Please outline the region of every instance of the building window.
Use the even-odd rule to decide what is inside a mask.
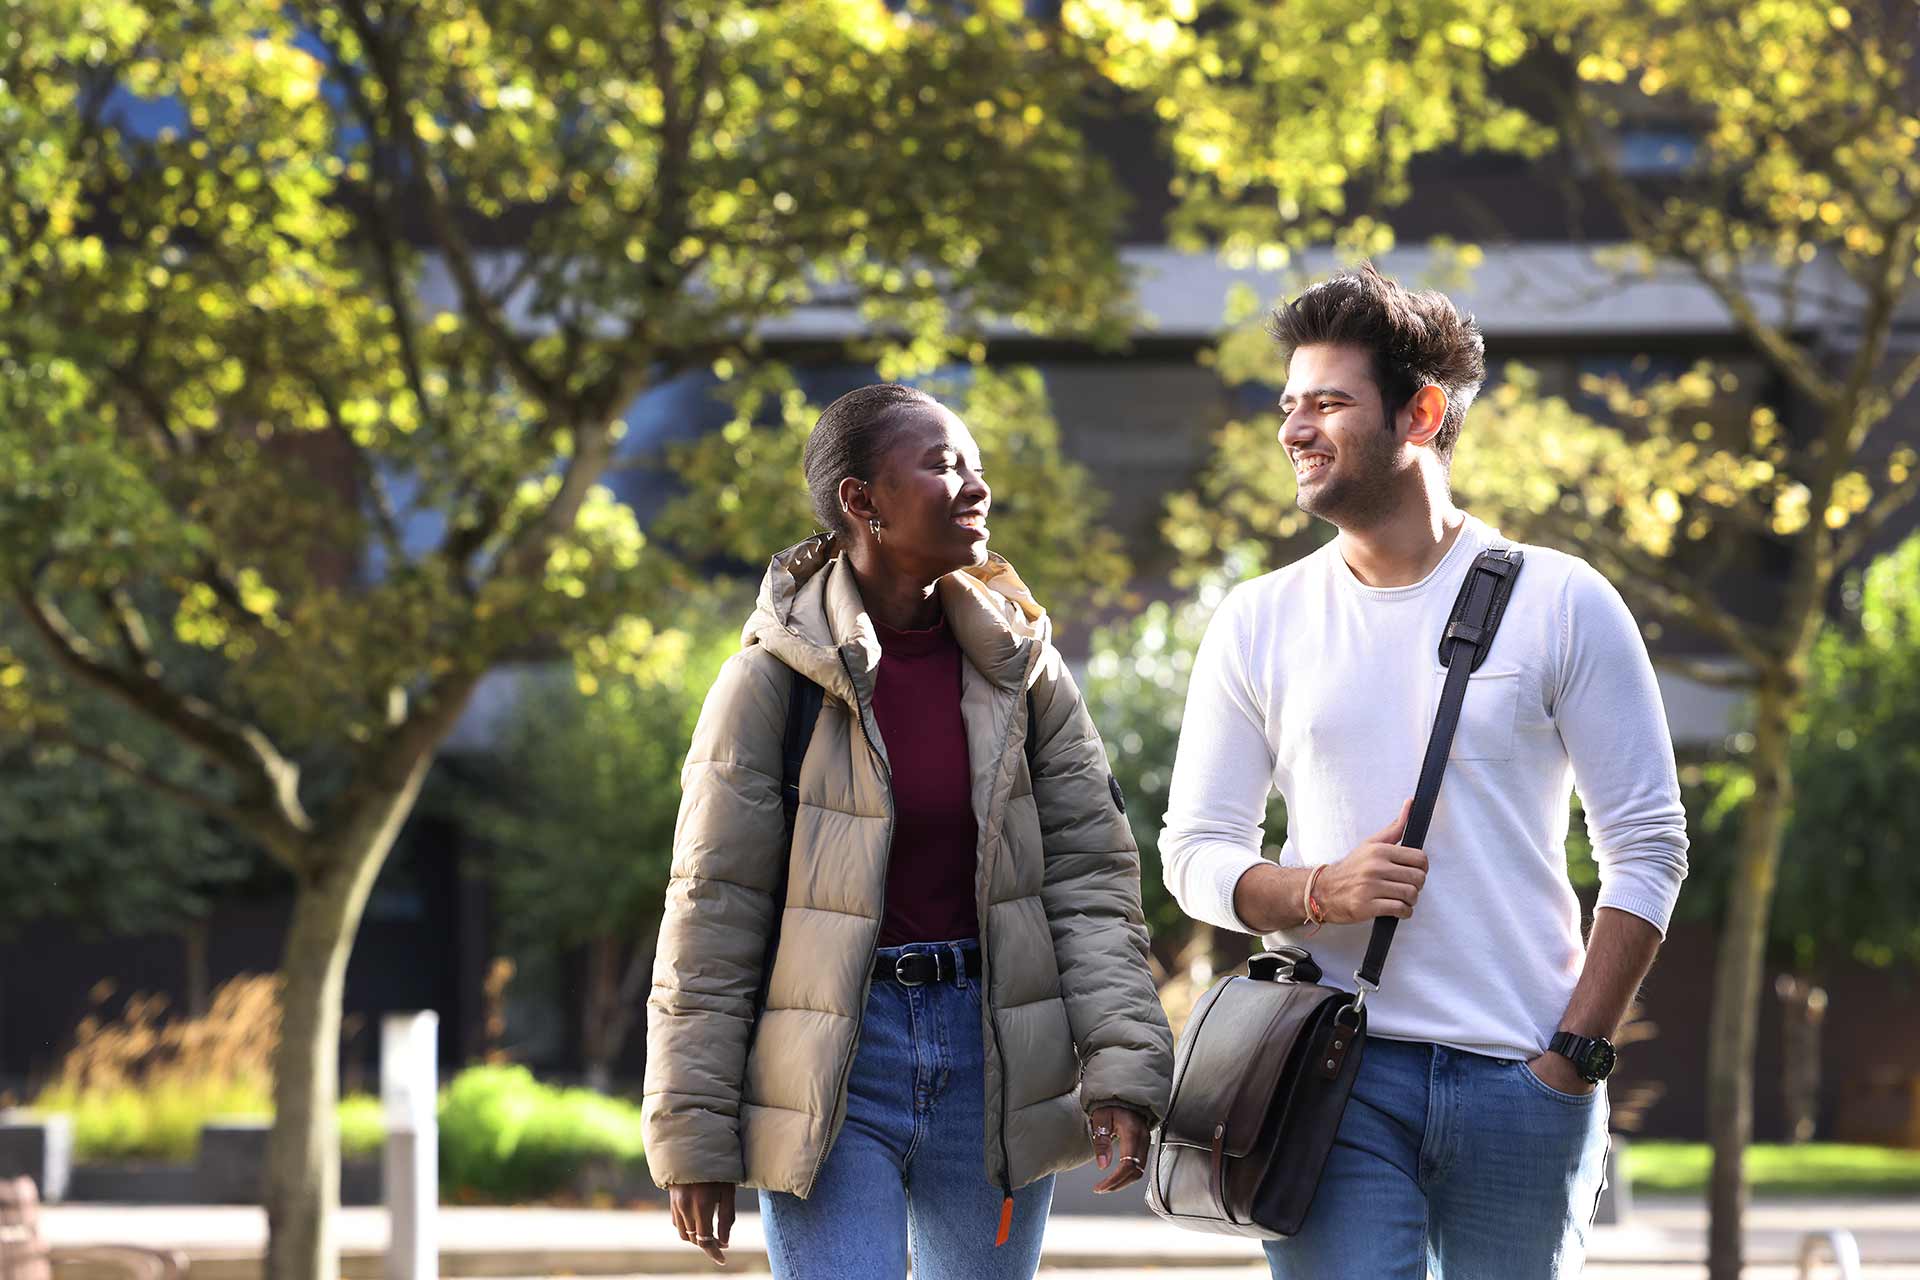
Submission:
[[[1631,126],[1621,129],[1616,136],[1614,161],[1619,172],[1626,177],[1653,177],[1685,174],[1694,171],[1699,160],[1700,142],[1698,133],[1688,127],[1670,126]]]

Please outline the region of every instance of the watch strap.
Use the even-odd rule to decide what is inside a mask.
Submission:
[[[1592,1074],[1588,1064],[1594,1049],[1603,1046],[1611,1049],[1611,1043],[1602,1037],[1585,1037],[1562,1029],[1552,1037],[1548,1046],[1549,1050],[1566,1058],[1575,1065],[1582,1077],[1592,1083],[1599,1083],[1610,1072],[1604,1071],[1597,1075]]]

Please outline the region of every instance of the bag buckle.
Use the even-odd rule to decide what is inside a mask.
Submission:
[[[1379,990],[1379,984],[1375,982],[1369,982],[1356,971],[1354,978],[1357,989],[1352,1004],[1348,1007],[1356,1017],[1364,1010],[1366,999],[1368,995]]]

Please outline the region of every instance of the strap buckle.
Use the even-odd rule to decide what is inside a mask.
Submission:
[[[1367,996],[1372,993],[1377,992],[1380,988],[1378,983],[1368,981],[1357,970],[1353,977],[1357,988],[1353,1002],[1349,1007],[1356,1016],[1364,1009]]]
[[[1485,560],[1480,560],[1473,566],[1502,578],[1512,577],[1518,570],[1517,555],[1514,549],[1506,547],[1488,548]]]
[[[905,987],[918,987],[940,981],[941,968],[939,955],[920,952],[901,954],[896,960],[894,968],[894,981]],[[931,964],[932,976],[914,976],[926,973],[925,965]]]

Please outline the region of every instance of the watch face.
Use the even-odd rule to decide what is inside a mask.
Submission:
[[[1591,1045],[1582,1064],[1582,1073],[1588,1080],[1596,1083],[1607,1079],[1614,1068],[1617,1058],[1616,1049],[1606,1040],[1599,1040]]]

